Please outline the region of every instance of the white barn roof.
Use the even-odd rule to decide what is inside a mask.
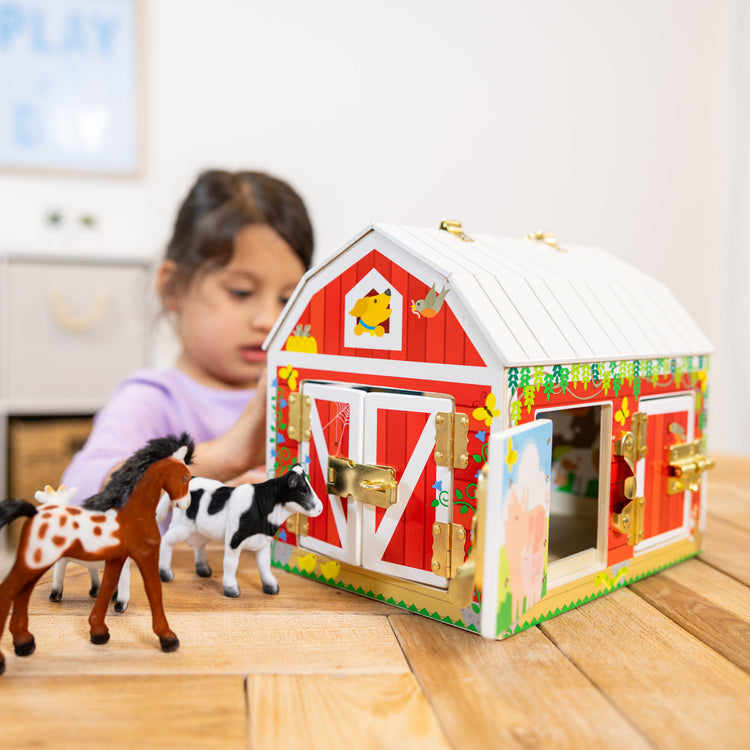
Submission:
[[[600,249],[562,244],[562,250],[540,241],[472,234],[469,243],[444,230],[376,224],[367,227],[321,265],[337,262],[352,244],[372,230],[382,235],[448,280],[452,295],[458,295],[506,366],[660,358],[707,354],[713,350],[710,343],[666,285]],[[314,268],[304,277],[306,282],[317,274]],[[281,319],[268,337],[269,343],[281,323]]]

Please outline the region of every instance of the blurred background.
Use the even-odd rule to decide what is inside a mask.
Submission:
[[[743,0],[532,0],[521,3],[504,0],[385,0],[377,3],[348,0],[275,0],[140,0],[135,27],[137,73],[135,131],[139,135],[135,174],[89,174],[82,170],[0,169],[0,251],[16,255],[81,253],[155,260],[162,254],[179,201],[199,171],[208,167],[263,169],[289,180],[307,201],[316,231],[316,260],[322,260],[371,221],[436,227],[442,218],[459,218],[467,232],[520,236],[539,229],[555,233],[562,243],[598,245],[666,282],[714,344],[710,385],[709,443],[712,453],[750,453],[750,401],[741,373],[747,371],[750,309],[748,111],[750,12]],[[55,46],[55,26],[41,27],[49,3],[0,1],[0,54],[35,36],[37,45]],[[95,1],[69,4],[81,17],[71,49],[104,40],[85,25],[97,13]],[[0,87],[8,89],[22,71],[10,69],[4,55]]]

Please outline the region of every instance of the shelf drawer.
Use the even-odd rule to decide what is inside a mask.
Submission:
[[[7,397],[10,403],[40,402],[77,403],[106,402],[114,386],[128,374],[145,364],[146,299],[148,280],[148,270],[142,266],[72,263],[36,263],[13,261],[7,267],[8,318],[6,322],[7,340]]]

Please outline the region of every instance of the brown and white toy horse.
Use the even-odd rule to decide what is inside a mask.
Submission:
[[[39,578],[63,556],[84,561],[105,560],[105,566],[101,588],[89,618],[91,641],[97,645],[109,641],[109,631],[104,621],[108,606],[126,558],[131,557],[140,570],[151,609],[154,632],[159,636],[162,651],[175,651],[179,645],[178,638],[169,628],[163,608],[161,584],[158,567],[160,535],[155,518],[156,507],[163,492],[167,493],[173,505],[184,510],[190,503],[188,465],[192,459],[195,444],[186,432],[179,437],[169,436],[152,440],[133,455],[116,471],[100,493],[89,498],[82,507],[48,503],[37,507],[23,500],[7,500],[0,503],[0,528],[19,516],[29,516],[21,531],[16,560],[7,577],[0,585],[0,638],[12,603],[13,609],[9,627],[17,656],[31,655],[35,648],[34,636],[28,631],[28,606],[31,593]],[[5,671],[4,657],[0,653],[0,675]]]

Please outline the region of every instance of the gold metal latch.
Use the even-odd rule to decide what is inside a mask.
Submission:
[[[448,231],[448,232],[465,242],[473,242],[472,238],[466,234],[463,230],[461,221],[455,220],[442,220],[439,229]]]
[[[464,554],[466,535],[466,530],[462,525],[436,521],[433,525],[433,552],[431,567],[433,573],[448,578],[454,578],[458,569],[464,561]]]
[[[328,460],[328,471],[327,492],[341,497],[352,497],[355,501],[386,509],[397,502],[397,485],[395,469],[383,466],[360,464],[347,458],[331,456]]]
[[[435,417],[436,436],[434,458],[436,464],[443,467],[467,469],[469,459],[468,452],[468,434],[469,420],[467,415],[461,413],[445,412],[438,412]]]
[[[627,477],[624,482],[624,494],[629,499],[635,499],[638,493],[636,474],[636,463],[647,454],[647,427],[648,415],[644,412],[638,412],[632,415],[631,432],[623,432],[619,438],[614,442],[613,452],[615,456],[623,457],[633,476]]]
[[[612,524],[613,528],[623,534],[627,534],[627,544],[632,546],[643,540],[644,534],[644,518],[645,500],[642,496],[632,500],[624,507],[620,513],[612,513]]]
[[[289,417],[288,434],[289,438],[301,442],[310,440],[310,413],[312,401],[311,397],[302,394],[298,392],[294,392],[289,394],[288,400],[289,404]]]
[[[555,235],[551,233],[541,231],[539,232],[533,232],[526,235],[524,239],[544,242],[546,244],[561,252],[566,252],[565,249],[557,244],[557,240]]]
[[[704,471],[714,468],[715,460],[702,454],[701,439],[691,442],[679,444],[669,448],[669,470],[670,474],[668,481],[667,494],[672,495],[687,491],[696,491],[700,488],[701,480],[701,475]]]

